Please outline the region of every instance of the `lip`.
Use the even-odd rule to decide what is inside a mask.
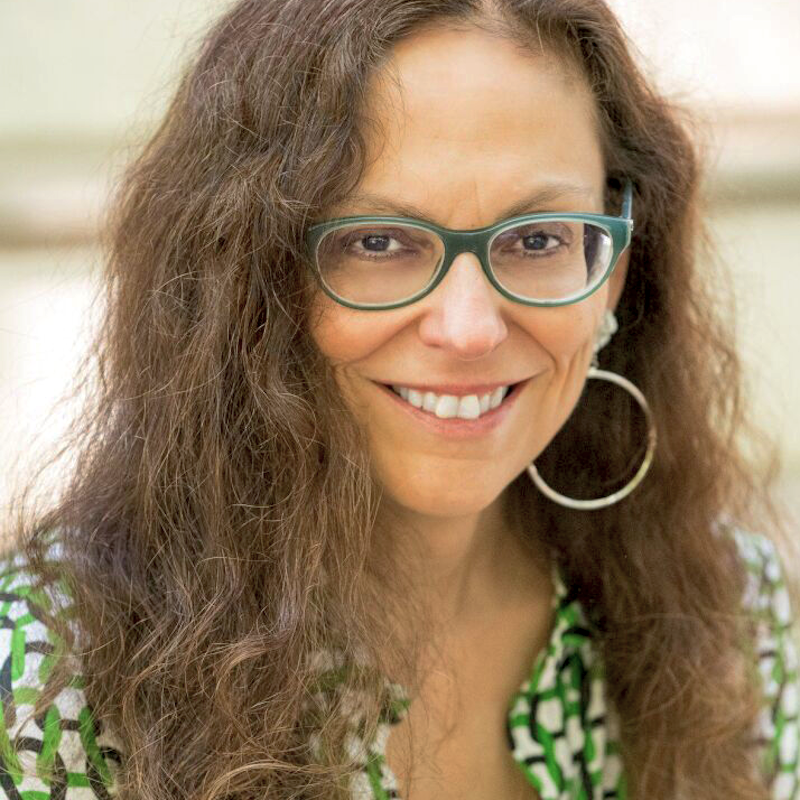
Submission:
[[[446,419],[441,419],[430,413],[416,408],[397,395],[386,385],[374,382],[377,388],[402,411],[409,415],[411,419],[437,435],[452,439],[466,439],[480,437],[499,427],[516,404],[519,397],[532,379],[528,378],[515,384],[513,389],[498,407],[487,412],[477,419],[462,419],[457,417]],[[498,383],[494,387],[510,385]],[[434,391],[434,389],[425,387],[425,391]]]

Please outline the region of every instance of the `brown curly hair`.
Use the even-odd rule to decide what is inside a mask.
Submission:
[[[667,798],[686,786],[694,799],[763,800],[768,794],[753,773],[750,732],[759,706],[759,691],[743,658],[740,602],[744,577],[728,539],[713,534],[723,512],[762,530],[770,515],[766,480],[739,444],[745,425],[739,365],[727,326],[696,265],[701,244],[698,157],[681,113],[647,83],[612,12],[598,0],[389,0],[239,0],[211,28],[159,127],[120,181],[106,224],[105,316],[84,367],[85,410],[59,455],[76,459],[59,502],[21,522],[29,557],[43,576],[53,573],[43,557],[49,532],[57,527],[64,544],[59,574],[66,575],[75,601],[87,695],[96,714],[121,736],[127,755],[118,788],[120,800],[342,798],[352,766],[344,754],[344,714],[310,715],[305,701],[315,678],[311,655],[326,648],[355,666],[343,677],[362,693],[367,735],[375,731],[385,701],[382,675],[391,663],[414,691],[427,622],[420,608],[417,647],[392,640],[392,618],[413,608],[413,576],[374,545],[379,489],[372,480],[367,446],[308,331],[309,285],[303,230],[358,185],[366,147],[359,115],[367,82],[397,42],[428,24],[479,25],[535,53],[552,52],[581,70],[597,102],[612,204],[622,175],[635,184],[636,225],[625,288],[617,310],[621,329],[602,353],[602,365],[632,379],[647,397],[657,420],[660,442],[650,476],[628,500],[594,513],[567,511],[544,500],[523,474],[508,489],[521,525],[533,518],[597,629],[611,701],[617,709],[632,798]],[[639,420],[620,396],[588,385],[576,411],[539,460],[540,470],[552,485],[566,471],[573,496],[597,496],[629,473],[643,435]],[[326,763],[311,758],[307,742],[313,732],[325,743]],[[57,672],[46,696],[60,688]]]

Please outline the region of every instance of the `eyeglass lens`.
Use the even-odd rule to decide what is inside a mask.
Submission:
[[[435,232],[409,225],[392,223],[388,225],[358,223],[339,227],[328,232],[318,244],[317,262],[321,277],[330,291],[339,298],[357,304],[386,304],[400,302],[421,292],[433,281],[444,258],[444,242]],[[579,220],[553,218],[543,221],[534,221],[503,229],[492,238],[489,249],[490,266],[497,282],[513,294],[529,300],[558,301],[583,294],[602,280],[613,256],[613,240],[603,227]]]

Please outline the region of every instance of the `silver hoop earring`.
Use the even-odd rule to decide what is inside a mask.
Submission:
[[[608,315],[612,312],[607,312],[595,346],[595,354],[587,374],[587,379],[593,378],[608,381],[628,391],[641,407],[646,417],[648,426],[647,449],[644,459],[637,472],[630,482],[616,492],[601,498],[582,500],[568,497],[557,492],[547,485],[540,476],[535,464],[531,463],[527,469],[532,481],[543,494],[558,504],[568,508],[583,510],[592,510],[611,506],[629,495],[643,480],[651,465],[657,442],[655,422],[652,412],[643,394],[633,383],[616,373],[599,369],[597,362],[597,351],[608,342],[616,328],[608,332]]]

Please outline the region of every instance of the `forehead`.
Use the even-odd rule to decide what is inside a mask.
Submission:
[[[565,201],[576,208],[603,202],[604,169],[594,100],[582,79],[555,57],[524,52],[515,44],[477,29],[459,30],[436,28],[417,33],[399,43],[382,69],[371,78],[362,112],[363,128],[368,148],[367,166],[356,194],[383,194],[427,208],[445,225],[459,220],[466,227],[478,225],[500,207],[512,204],[516,195],[526,195],[555,184],[589,187],[589,191]]]

